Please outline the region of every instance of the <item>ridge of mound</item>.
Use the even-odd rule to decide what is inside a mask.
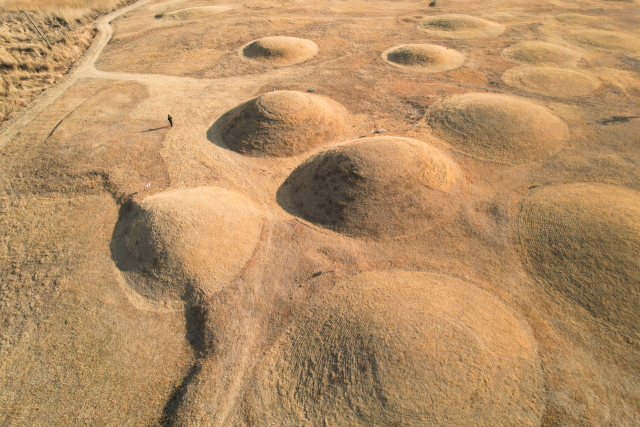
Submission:
[[[331,140],[338,136],[344,130],[346,111],[343,106],[327,98],[294,91],[278,91],[266,93],[244,103],[230,111],[221,118],[221,133],[223,141],[229,148],[242,154],[253,156],[269,156],[282,157],[295,155]]]
[[[140,294],[154,301],[168,301],[182,299],[195,288],[206,293],[212,293],[218,291],[237,275],[253,253],[262,229],[262,218],[259,209],[250,199],[236,192],[216,187],[202,187],[186,190],[173,190],[145,197],[135,209],[124,232],[124,245],[120,250],[118,266],[126,272],[131,286]]]
[[[181,20],[194,19],[206,17],[215,15],[231,10],[232,6],[218,5],[216,6],[206,6],[189,8],[176,11],[165,14],[164,17],[165,19],[174,20]]]
[[[369,272],[360,274],[337,285],[323,298],[312,303],[303,319],[285,332],[259,364],[245,404],[258,425],[300,426],[305,425],[377,426],[476,425],[540,425],[543,407],[542,378],[538,365],[536,351],[527,330],[500,300],[482,289],[452,277],[418,272]]]
[[[533,192],[524,201],[518,221],[520,240],[526,252],[531,273],[547,281],[550,285],[569,295],[572,299],[598,317],[607,320],[626,332],[640,335],[640,221],[640,192],[625,188],[602,184],[581,183],[546,187]]]
[[[555,16],[555,19],[561,22],[565,23],[583,25],[588,25],[598,21],[598,18],[591,16],[578,14],[564,14]]]
[[[327,148],[309,159],[295,170],[286,181],[293,209],[298,215],[309,221],[349,235],[375,237],[395,237],[422,232],[446,220],[451,214],[458,201],[454,195],[459,172],[455,164],[445,155],[427,143],[407,138],[389,137],[372,137],[343,143]]]
[[[427,16],[420,21],[420,29],[433,35],[441,36],[451,38],[470,38],[491,37],[500,35],[505,31],[505,27],[501,25],[481,18],[459,14],[444,14],[442,15]]]
[[[436,72],[449,70],[460,67],[464,63],[465,55],[457,51],[440,46],[431,44],[411,44],[398,46],[389,49],[382,53],[382,58],[392,65],[410,69],[428,72]]]
[[[244,57],[249,59],[276,65],[291,65],[305,61],[316,55],[319,49],[316,43],[310,40],[293,37],[276,36],[262,38],[251,42],[239,49],[239,54]]]
[[[547,108],[519,98],[509,96],[483,93],[471,93],[451,97],[431,106],[429,112],[429,123],[435,135],[449,143],[460,151],[476,158],[504,164],[521,164],[531,162],[542,158],[561,147],[568,133],[568,126]]]
[[[607,51],[615,51],[623,53],[636,53],[640,52],[640,38],[627,34],[613,31],[595,30],[583,30],[571,32],[565,38],[583,47],[588,48]]]
[[[553,96],[562,97],[568,97],[585,95],[597,89],[600,85],[599,79],[593,76],[576,71],[563,69],[540,67],[516,67],[508,70],[503,74],[502,78],[508,85],[512,86],[536,93]]]
[[[582,56],[577,52],[567,48],[549,43],[537,41],[527,41],[518,43],[507,48],[501,54],[505,59],[522,64],[535,66],[554,65],[560,65],[577,61]]]

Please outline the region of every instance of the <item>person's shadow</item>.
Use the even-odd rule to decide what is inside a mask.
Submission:
[[[169,126],[164,126],[162,127],[154,128],[142,131],[140,132],[143,133],[155,131],[162,129],[169,128]]]

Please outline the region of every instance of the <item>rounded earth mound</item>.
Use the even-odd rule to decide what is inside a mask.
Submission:
[[[564,47],[544,42],[536,41],[528,41],[515,44],[509,47],[502,52],[503,57],[511,61],[523,64],[535,66],[556,65],[560,65],[577,61],[581,56],[578,52]]]
[[[504,26],[484,19],[466,15],[454,14],[444,14],[442,15],[428,16],[420,21],[420,29],[431,34],[451,38],[474,38],[498,36],[506,30]]]
[[[242,154],[253,156],[270,156],[281,157],[295,155],[334,139],[344,130],[346,111],[340,104],[327,98],[294,91],[269,92],[248,101],[225,114],[221,119],[221,133],[223,141],[229,148]]]
[[[429,113],[429,123],[435,134],[462,152],[479,159],[505,164],[522,164],[542,158],[561,147],[568,133],[568,128],[566,124],[545,107],[511,96],[477,93],[472,93],[452,97],[431,106]]]
[[[508,70],[503,74],[502,79],[509,85],[533,92],[551,96],[566,97],[585,95],[597,89],[600,85],[599,79],[593,76],[579,72],[571,70],[541,67],[516,67]]]
[[[342,233],[372,237],[395,237],[422,232],[439,224],[449,217],[459,201],[455,196],[459,170],[448,157],[427,143],[407,138],[387,137],[372,137],[339,144],[323,150],[298,167],[286,181],[293,210],[304,219]]]
[[[210,6],[196,7],[185,9],[179,10],[174,12],[168,13],[164,17],[165,19],[176,20],[184,20],[202,18],[215,15],[231,10],[233,8],[230,6],[219,5],[217,6]]]
[[[561,22],[570,24],[587,25],[591,24],[599,20],[597,17],[585,15],[577,14],[568,14],[564,14],[555,16],[555,19]]]
[[[262,38],[251,42],[240,49],[240,55],[253,60],[276,65],[289,65],[302,62],[316,55],[319,49],[316,43],[310,40],[292,37],[275,36]]]
[[[640,38],[627,34],[613,31],[593,30],[583,30],[569,33],[565,38],[583,47],[606,51],[615,51],[623,53],[636,53],[640,52]]]
[[[259,425],[299,426],[306,425],[366,426],[503,425],[540,425],[543,407],[542,380],[534,347],[525,328],[502,302],[488,292],[455,278],[418,272],[370,272],[361,274],[335,286],[328,295],[312,304],[303,319],[287,331],[273,346],[257,368],[251,393],[247,397],[248,410]]]
[[[382,53],[383,59],[393,65],[420,71],[431,72],[436,72],[449,70],[460,67],[464,62],[465,57],[462,53],[441,46],[429,44],[413,44],[394,47]]]
[[[524,200],[518,223],[521,242],[525,249],[530,271],[569,296],[596,316],[609,321],[625,332],[640,334],[640,231],[640,192],[626,188],[602,184],[582,183],[547,187],[535,191]]]
[[[250,199],[236,192],[216,187],[202,187],[186,190],[174,190],[156,194],[142,200],[124,238],[125,248],[141,277],[132,284],[139,294],[156,301],[165,301],[181,299],[195,288],[206,293],[212,293],[218,291],[237,275],[251,256],[258,241],[262,227],[262,217],[259,209]]]

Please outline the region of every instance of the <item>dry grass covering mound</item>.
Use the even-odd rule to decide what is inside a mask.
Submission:
[[[567,48],[549,43],[537,41],[528,41],[519,43],[509,47],[502,52],[502,56],[508,60],[527,65],[538,66],[552,66],[561,65],[577,61],[582,56],[577,52]]]
[[[570,24],[587,25],[591,24],[599,20],[597,17],[590,16],[578,14],[568,14],[564,14],[555,16],[555,19],[561,22]]]
[[[599,79],[593,76],[576,71],[563,69],[538,67],[517,67],[507,70],[501,78],[509,85],[533,92],[551,96],[564,97],[568,97],[584,95],[588,94],[597,89],[600,85]]]
[[[346,142],[324,150],[297,168],[288,179],[291,202],[296,213],[307,220],[347,234],[374,237],[393,237],[420,232],[439,224],[450,215],[457,201],[453,189],[458,179],[457,168],[450,159],[427,143],[406,138],[384,137],[374,137]]]
[[[240,54],[246,58],[275,65],[289,65],[299,63],[307,60],[316,55],[319,49],[316,43],[310,40],[300,38],[276,36],[277,37],[267,37],[256,40],[244,46],[240,50]]]
[[[518,98],[502,95],[473,93],[455,96],[433,105],[430,109],[429,123],[437,136],[445,140],[461,151],[479,159],[492,161],[505,164],[521,164],[537,160],[560,148],[569,132],[566,124],[545,107]]]
[[[205,17],[212,16],[231,10],[233,8],[230,6],[204,6],[202,7],[197,7],[184,9],[177,11],[169,13],[163,16],[165,19],[176,20],[183,20],[203,18]]]
[[[542,379],[536,362],[537,356],[525,329],[504,304],[491,294],[465,282],[446,276],[416,272],[371,272],[359,275],[334,287],[326,297],[313,303],[306,316],[279,339],[257,368],[252,394],[247,398],[255,425],[268,426],[455,426],[467,425],[486,426],[540,425],[542,399]]]
[[[274,156],[279,157],[295,155],[333,139],[344,130],[346,110],[339,104],[327,98],[294,91],[269,92],[242,104],[224,115],[220,120],[223,141],[231,149],[240,153],[253,156]]]
[[[627,34],[613,31],[593,30],[583,30],[569,33],[565,38],[583,47],[605,51],[614,51],[624,53],[636,53],[640,52],[640,38]]]
[[[433,72],[445,71],[460,67],[464,61],[464,54],[444,47],[430,44],[414,44],[394,47],[382,53],[383,59],[393,65],[420,71]]]
[[[433,35],[451,38],[468,38],[491,37],[500,35],[505,31],[505,27],[496,23],[472,16],[456,14],[447,14],[424,17],[420,22],[420,29],[428,33]]]
[[[253,202],[243,195],[222,188],[202,187],[193,189],[168,191],[147,197],[122,221],[123,244],[114,243],[116,264],[126,273],[129,282],[138,293],[154,301],[167,301],[187,298],[194,290],[209,293],[215,292],[227,284],[238,274],[250,257],[260,237],[262,222],[260,212]]]
[[[625,332],[640,334],[640,244],[640,192],[625,188],[599,184],[580,183],[544,188],[534,192],[524,201],[519,219],[520,239],[526,251],[532,273],[544,279],[551,285],[564,292],[599,318],[607,320]]]

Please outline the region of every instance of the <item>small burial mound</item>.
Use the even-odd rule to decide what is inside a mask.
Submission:
[[[316,43],[310,40],[292,37],[275,36],[277,37],[266,37],[253,41],[242,47],[239,51],[240,55],[253,60],[275,65],[290,65],[302,62],[313,57],[317,54],[319,49]]]
[[[481,426],[540,425],[543,401],[541,376],[534,347],[525,328],[502,302],[487,292],[455,278],[419,272],[371,272],[358,275],[337,285],[323,298],[312,303],[306,315],[277,341],[257,367],[253,386],[246,398],[247,411],[258,426],[272,426]]]
[[[163,16],[164,19],[175,20],[185,20],[202,18],[216,15],[230,10],[233,8],[230,6],[219,5],[217,6],[210,6],[196,7],[184,9],[169,13]]]
[[[580,59],[581,55],[576,51],[560,46],[549,43],[537,41],[527,41],[513,45],[503,51],[502,55],[505,59],[522,64],[536,66],[556,66],[571,63]]]
[[[479,159],[505,164],[522,164],[540,159],[561,147],[568,133],[568,128],[566,124],[545,107],[515,97],[491,94],[472,93],[452,97],[431,106],[429,113],[429,123],[435,134],[462,152]]]
[[[583,47],[593,49],[607,51],[614,51],[622,53],[636,53],[640,52],[640,38],[627,34],[613,31],[593,30],[583,30],[569,33],[565,38]]]
[[[220,120],[220,130],[223,141],[229,148],[242,154],[253,156],[269,156],[282,157],[295,155],[336,138],[344,129],[347,112],[340,104],[327,98],[294,91],[269,92],[248,101],[225,114]]]
[[[407,138],[387,137],[374,137],[351,141],[327,148],[300,165],[285,182],[293,210],[301,217],[309,221],[345,234],[377,238],[382,237],[395,237],[422,232],[440,223],[449,217],[459,201],[455,196],[457,192],[458,169],[448,157],[427,143]]]
[[[441,46],[429,44],[412,44],[394,47],[382,53],[382,58],[392,65],[413,70],[428,72],[437,72],[449,70],[460,67],[464,62],[464,54]]]
[[[250,199],[240,194],[225,189],[212,187],[202,187],[186,190],[172,190],[147,197],[132,211],[124,234],[124,244],[116,262],[128,277],[130,285],[140,294],[154,301],[170,301],[188,297],[195,290],[210,293],[218,291],[238,274],[250,257],[259,239],[262,226],[262,218],[259,210]]]
[[[597,17],[585,15],[577,14],[563,14],[555,16],[555,19],[561,22],[569,24],[586,25],[592,24],[597,21],[599,21]]]
[[[451,38],[477,38],[498,36],[506,30],[504,26],[484,19],[466,15],[454,14],[445,14],[443,15],[428,16],[421,20],[419,26],[421,30],[433,35]]]
[[[593,76],[579,72],[571,70],[541,67],[516,67],[506,71],[501,78],[511,86],[517,87],[532,92],[551,96],[566,97],[585,95],[590,93],[597,89],[600,85],[599,79]]]
[[[521,242],[525,249],[530,271],[569,296],[596,316],[610,322],[625,332],[640,335],[640,245],[640,192],[625,188],[601,184],[581,183],[542,188],[535,191],[524,201],[518,222]]]

